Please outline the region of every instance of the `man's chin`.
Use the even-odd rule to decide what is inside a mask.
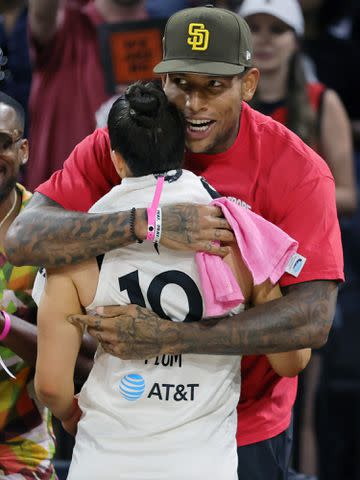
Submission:
[[[191,142],[186,142],[186,147],[188,151],[194,154],[208,154],[211,147],[209,143],[210,142],[203,142],[189,141]]]

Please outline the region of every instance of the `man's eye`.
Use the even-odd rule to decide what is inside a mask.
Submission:
[[[174,79],[174,83],[175,83],[180,86],[185,86],[187,85],[187,81],[183,78],[179,77],[177,77]]]
[[[213,80],[209,82],[209,86],[212,88],[221,87],[222,85],[220,81],[216,80]]]
[[[4,150],[8,150],[12,145],[12,141],[9,139],[10,140],[6,140],[2,142],[0,146],[1,150],[6,151]]]

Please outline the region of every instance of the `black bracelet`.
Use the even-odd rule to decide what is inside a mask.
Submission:
[[[137,243],[143,243],[143,240],[139,239],[136,234],[135,231],[135,223],[136,209],[137,208],[133,207],[130,212],[130,232],[133,238],[134,239],[135,239]]]

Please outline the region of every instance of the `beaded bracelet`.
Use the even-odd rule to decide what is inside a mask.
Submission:
[[[136,209],[137,208],[133,207],[130,212],[130,232],[133,238],[137,240],[135,241],[140,244],[143,243],[143,240],[139,239],[136,234],[135,229],[135,225]]]

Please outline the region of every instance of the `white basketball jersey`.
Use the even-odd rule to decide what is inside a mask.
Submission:
[[[80,394],[80,407],[84,413],[80,421],[68,480],[237,480],[236,409],[240,392],[240,357],[215,355],[164,355],[139,361],[126,361],[110,355],[99,348],[92,371]],[[171,251],[160,245],[158,255],[150,241],[115,250],[105,254],[101,267],[97,291],[93,303],[86,309],[91,310],[97,306],[136,303],[153,310],[160,316],[179,322],[201,320],[203,311],[203,301],[194,254]],[[110,212],[151,205],[157,180],[151,175],[139,178],[127,178],[93,206],[90,212]],[[208,204],[212,199],[198,177],[184,170],[182,174],[169,177],[171,181],[165,181],[160,201],[160,207],[172,203],[190,202]]]

